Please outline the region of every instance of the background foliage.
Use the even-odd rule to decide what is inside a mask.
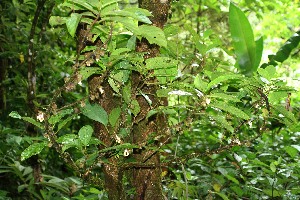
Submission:
[[[80,71],[82,79],[71,85],[74,72],[73,66],[77,55],[75,34],[80,15],[71,11],[73,6],[63,1],[46,1],[44,9],[42,9],[33,40],[35,51],[28,53],[29,35],[38,4],[34,1],[3,0],[1,4],[0,42],[1,74],[1,93],[2,97],[0,129],[0,173],[1,177],[0,190],[0,199],[20,199],[24,198],[39,199],[106,199],[100,162],[106,162],[98,156],[109,153],[125,161],[125,150],[136,148],[134,144],[117,144],[99,151],[96,147],[102,142],[93,137],[93,120],[108,126],[115,126],[122,112],[131,112],[133,116],[140,112],[139,106],[126,95],[131,87],[125,84],[132,69],[142,72],[147,76],[157,75],[160,88],[157,92],[157,97],[168,97],[169,105],[149,112],[148,117],[160,111],[168,116],[171,135],[169,144],[164,144],[161,149],[163,170],[162,174],[165,196],[169,199],[299,199],[300,193],[299,180],[300,176],[299,143],[300,118],[298,85],[299,81],[299,2],[286,0],[266,1],[235,1],[232,5],[228,0],[216,1],[189,0],[172,2],[169,21],[162,31],[146,25],[138,27],[136,21],[150,23],[148,11],[136,9],[137,3],[132,1],[121,1],[122,13],[115,16],[111,11],[109,6],[101,8],[103,12],[103,25],[101,30],[93,30],[103,41],[110,40],[97,69],[92,68]],[[110,113],[85,101],[88,91],[86,78],[95,73],[104,73],[109,66],[113,69],[109,85],[124,99],[124,105]],[[58,114],[46,116],[43,123],[31,116],[27,103],[27,91],[28,85],[27,72],[28,56],[33,53],[37,77],[35,107],[44,112],[48,109],[53,97],[57,98]],[[141,55],[134,51],[135,38],[144,37],[161,47],[160,57],[151,59],[144,63]],[[42,168],[42,181],[37,184],[34,181],[33,169],[29,157],[37,155]],[[46,121],[57,135],[56,143],[62,146],[59,152],[50,146],[54,143],[48,141],[49,137],[45,137]],[[28,135],[28,122],[38,126],[36,135]],[[66,164],[64,154],[72,155],[76,168]],[[95,9],[78,0],[76,6],[83,6],[91,12]],[[122,139],[126,137],[127,129],[122,129],[118,135]],[[69,86],[71,90],[62,90],[60,95],[55,96],[58,89]],[[247,59],[255,60],[256,65],[247,65]],[[240,31],[244,31],[250,38],[242,38]],[[147,147],[156,141],[154,136],[152,141],[147,141]],[[86,23],[93,23],[92,19],[86,18]],[[257,56],[262,52],[262,61]],[[244,58],[245,51],[250,53]],[[264,41],[259,43],[261,35]],[[241,26],[236,25],[242,20]],[[249,21],[249,26],[243,27]]]

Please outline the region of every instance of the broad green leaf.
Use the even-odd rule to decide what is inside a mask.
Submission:
[[[157,110],[150,110],[147,114],[146,119],[147,119],[156,114],[160,111]]]
[[[81,14],[76,13],[72,13],[70,17],[68,19],[67,17],[66,23],[67,29],[71,36],[74,37],[79,23],[81,18]]]
[[[170,89],[159,89],[156,91],[157,97],[168,97],[169,95],[167,94],[173,90]]]
[[[121,114],[121,108],[119,107],[114,108],[110,113],[109,116],[109,122],[112,127],[116,127],[115,126]]]
[[[221,83],[222,82],[228,81],[229,80],[240,79],[244,78],[240,75],[236,74],[233,74],[229,75],[223,75],[219,76],[211,81],[208,85],[207,84],[206,90],[208,90],[212,87],[216,85]]]
[[[229,113],[238,117],[246,120],[250,119],[250,118],[246,113],[239,109],[233,106],[226,104],[218,102],[214,102],[216,103],[210,103],[209,106],[212,107],[218,108]]]
[[[58,143],[67,144],[73,144],[75,140],[76,138],[77,140],[77,135],[73,134],[68,134],[64,135],[58,138],[57,141]]]
[[[275,190],[269,189],[263,189],[263,192],[269,196],[270,197],[275,198],[273,197],[278,197],[282,196],[287,192],[285,191],[280,191],[273,189]]]
[[[295,148],[291,146],[287,146],[284,148],[286,152],[287,153],[293,158],[297,156],[299,151]]]
[[[81,68],[79,72],[82,76],[82,80],[86,80],[89,77],[94,74],[101,74],[102,70],[100,69],[98,68],[100,67],[84,67],[82,68]]]
[[[73,115],[65,119],[58,124],[57,132],[62,129],[65,125],[73,119],[76,115]]]
[[[110,13],[109,12],[118,10],[118,5],[117,3],[123,0],[102,0],[100,1],[101,3],[101,14],[102,16],[106,16],[106,13]]]
[[[234,132],[234,129],[230,124],[225,118],[226,117],[218,115],[214,116],[210,115],[211,118],[217,122],[217,124],[223,127],[232,133]]]
[[[59,112],[54,115],[52,115],[49,119],[49,123],[51,124],[55,124],[61,120],[65,115],[71,114],[73,113],[73,109],[65,109],[67,110],[63,110]]]
[[[14,111],[13,111],[8,115],[13,118],[20,119],[22,118],[19,114],[18,112]]]
[[[224,200],[229,200],[229,199],[224,193],[216,192],[216,194],[217,194]]]
[[[87,126],[83,126],[79,131],[78,135],[79,139],[84,146],[88,146],[91,138],[92,137],[93,129],[90,125],[85,125]]]
[[[73,134],[67,134],[62,136],[57,139],[57,142],[62,144],[63,148],[62,146],[62,151],[64,151],[72,147],[79,147],[80,145],[80,141],[78,139],[77,135]]]
[[[51,16],[49,20],[49,24],[52,26],[62,25],[66,23],[66,19],[67,19],[66,17],[56,16]]]
[[[28,117],[22,117],[22,120],[26,121],[38,127],[38,128],[43,129],[44,127],[41,123],[36,121],[35,119]]]
[[[154,76],[155,76],[161,84],[165,84],[167,82],[172,80],[176,77],[177,73],[177,70],[178,60],[176,60],[166,57],[153,57],[155,58],[150,58],[146,60],[146,69],[151,70],[149,69],[154,69],[153,77]]]
[[[115,16],[130,17],[144,23],[148,24],[152,24],[152,23],[147,16],[152,16],[150,12],[144,9],[138,8],[124,8],[126,9],[115,11],[113,11],[105,13],[105,17],[110,16]]]
[[[34,143],[25,149],[21,154],[21,161],[25,161],[23,160],[27,159],[32,156],[35,155],[39,154],[44,148],[45,147],[47,146],[47,142],[42,142],[40,143]]]
[[[233,3],[230,3],[229,16],[229,22],[230,30],[234,48],[235,48],[235,52],[237,56],[237,60],[239,67],[243,73],[247,75],[251,75],[257,68],[258,66],[255,65],[260,61],[256,61],[256,59],[260,57],[256,55],[256,50],[260,51],[260,47],[259,46],[257,50],[256,48],[256,44],[254,40],[254,36],[253,31],[249,22],[247,18],[243,12]]]
[[[292,145],[290,146],[296,149],[300,152],[300,145]]]
[[[239,197],[243,196],[244,192],[244,190],[242,188],[235,185],[230,187]]]
[[[68,2],[72,5],[77,4],[80,8],[81,6],[82,10],[86,10],[85,9],[92,12],[96,15],[98,14],[98,12],[97,8],[101,7],[99,6],[101,5],[96,3],[96,2],[100,3],[100,1],[90,0],[69,0]]]
[[[126,47],[131,50],[135,50],[136,44],[136,36],[134,35],[132,35],[128,41],[127,40],[127,44]]]
[[[84,115],[91,119],[101,123],[106,126],[108,123],[108,117],[107,113],[100,105],[96,104],[91,104],[88,102],[86,102],[86,104],[81,110],[83,114]]]
[[[131,100],[130,106],[130,109],[133,115],[136,116],[137,116],[140,111],[140,107],[138,102],[135,98],[132,102]]]
[[[119,88],[120,87],[119,84],[117,84],[111,77],[110,79],[109,77],[108,82],[110,86],[114,91],[115,92],[119,94],[120,93]]]
[[[196,88],[203,92],[206,91],[207,87],[207,83],[206,82],[202,80],[202,78],[200,74],[199,74],[195,77],[194,82],[194,84]]]
[[[122,92],[123,96],[122,96],[126,104],[129,104],[131,101],[131,86],[132,85],[128,84],[124,86]]]
[[[276,68],[274,66],[270,65],[265,68],[258,68],[258,70],[257,70],[260,75],[265,78],[269,81],[273,78],[275,78],[276,70]]]
[[[147,39],[150,44],[156,44],[162,47],[167,47],[167,41],[164,34],[163,30],[157,27],[148,25],[142,25],[138,27],[139,32],[141,36]]]
[[[140,35],[141,34],[141,30],[139,30],[138,25],[137,23],[136,23],[131,19],[126,18],[117,16],[113,16],[115,17],[106,17],[102,18],[102,21],[111,21],[121,23],[125,28],[131,32],[136,35]]]
[[[283,121],[293,123],[293,124],[297,123],[297,119],[295,117],[293,113],[287,110],[286,110],[285,106],[281,105],[273,105],[273,109],[277,112],[275,113],[278,114],[278,117],[283,119]],[[287,120],[289,121],[285,121],[285,117]]]
[[[130,51],[130,49],[126,48],[117,48],[119,49],[115,49],[111,54],[111,56],[117,56],[123,53],[126,53]]]
[[[239,185],[239,181],[235,178],[227,174],[228,175],[225,175],[227,179],[233,182],[234,182],[234,183]]]

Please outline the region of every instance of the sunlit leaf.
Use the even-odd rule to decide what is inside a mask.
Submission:
[[[107,113],[100,105],[96,104],[91,104],[88,102],[86,102],[86,104],[81,110],[83,114],[84,115],[91,119],[101,123],[106,126],[108,123],[108,117]]]
[[[250,75],[257,69],[259,62],[258,60],[261,55],[262,50],[261,46],[261,42],[262,41],[258,40],[259,47],[256,47],[256,44],[254,40],[254,36],[253,31],[249,22],[245,15],[234,3],[230,3],[229,16],[229,22],[231,35],[233,43],[237,57],[237,60],[239,67],[244,74]],[[258,50],[259,55],[256,55],[256,50]]]
[[[47,142],[42,142],[40,143],[34,143],[25,149],[21,154],[21,159],[23,162],[26,158],[27,159],[32,156],[35,155],[39,154],[44,148],[45,147],[47,146]]]
[[[232,74],[230,75],[223,75],[219,76],[211,81],[207,86],[206,90],[209,90],[211,87],[226,81],[231,80],[237,79],[241,79],[244,78],[240,75],[236,74]]]
[[[13,111],[8,115],[13,118],[20,119],[22,118],[19,114],[18,112],[14,111]]]
[[[140,111],[140,107],[138,101],[137,100],[133,100],[132,102],[131,100],[130,109],[131,111],[134,116],[137,116]]]
[[[150,44],[156,44],[162,47],[167,47],[167,41],[165,37],[164,32],[160,28],[153,26],[146,25],[143,25],[139,26],[139,31],[141,35],[141,36],[146,38]]]
[[[45,128],[44,127],[40,122],[38,122],[34,119],[30,117],[22,117],[22,120],[26,121],[36,126],[41,129]]]
[[[66,20],[66,24],[68,31],[72,37],[74,37],[79,23],[81,18],[81,15],[77,13],[72,13],[70,17]]]
[[[67,19],[66,17],[56,16],[51,16],[49,20],[49,24],[52,26],[62,25],[66,23],[66,19]]]
[[[87,126],[84,126],[79,130],[78,135],[79,139],[84,146],[88,146],[91,138],[92,137],[93,129],[90,125],[85,125]]]
[[[229,104],[225,104],[218,102],[214,102],[216,103],[211,103],[209,106],[213,107],[218,108],[231,114],[243,119],[248,120],[250,118],[246,113],[239,109],[233,106],[227,105]]]

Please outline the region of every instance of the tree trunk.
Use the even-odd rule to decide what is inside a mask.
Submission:
[[[153,139],[154,135],[162,138],[167,132],[167,119],[162,115],[157,114],[146,120],[147,113],[151,110],[167,104],[167,100],[156,97],[157,85],[145,83],[145,75],[132,70],[129,86],[131,93],[131,99],[137,101],[141,110],[138,115],[132,118],[129,136],[121,142],[135,144],[142,148],[133,149],[129,157],[135,159],[135,162],[120,164],[122,159],[113,156],[107,155],[107,162],[102,163],[105,181],[105,187],[111,200],[127,199],[142,200],[160,200],[164,199],[161,184],[161,178],[160,157],[158,151],[147,149],[146,143],[149,139]],[[122,98],[117,96],[111,87],[108,82],[108,74],[105,73],[101,75],[94,75],[89,78],[89,95],[91,103],[96,103],[102,106],[109,115],[114,108],[123,106]],[[170,3],[165,0],[139,0],[139,6],[149,10],[153,15],[151,19],[153,25],[162,28],[166,22]],[[115,129],[111,127],[106,128],[101,123],[95,123],[94,130],[96,136],[104,143],[107,148],[115,145],[117,141]],[[148,43],[147,39],[143,39],[137,43],[136,51],[141,52],[147,52],[145,59],[159,55],[159,46]],[[128,124],[126,113],[122,113],[119,124]],[[141,95],[141,92],[148,95],[152,102],[152,108],[145,98]],[[78,33],[88,31],[82,26]],[[146,81],[149,82],[157,82],[154,78]],[[79,38],[78,46],[83,45]],[[155,143],[157,148],[160,142]]]

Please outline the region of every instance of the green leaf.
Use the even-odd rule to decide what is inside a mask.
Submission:
[[[115,82],[111,77],[110,79],[109,77],[108,82],[110,86],[114,91],[115,92],[119,94],[120,93],[119,89],[120,85]]]
[[[291,146],[287,146],[284,148],[287,153],[293,158],[295,158],[298,154],[298,150],[295,148]]]
[[[141,36],[146,38],[150,44],[156,44],[162,47],[167,47],[167,41],[164,34],[163,30],[157,27],[153,26],[146,25],[142,25],[138,27]]]
[[[71,114],[73,113],[73,109],[65,109],[67,110],[63,110],[59,112],[54,115],[52,115],[49,119],[49,123],[51,124],[55,124],[61,120],[65,115]]]
[[[208,97],[212,98],[216,98],[221,99],[227,101],[236,102],[240,102],[240,99],[238,97],[231,95],[230,95],[223,93],[214,93],[208,96]]]
[[[224,200],[229,200],[229,198],[223,193],[216,192],[216,194],[217,194]]]
[[[62,129],[65,125],[73,119],[76,115],[73,115],[69,117],[62,121],[58,124],[57,132]]]
[[[101,68],[100,70],[99,67],[83,67],[82,69],[81,67],[79,72],[82,76],[82,80],[85,80],[89,77],[94,74],[101,74],[102,72]]]
[[[280,191],[269,189],[263,189],[263,192],[268,195],[268,196],[273,198],[274,197],[278,197],[282,196],[287,192],[285,191]]]
[[[76,13],[72,13],[70,17],[68,19],[67,17],[66,23],[67,29],[71,36],[74,37],[79,23],[81,18],[81,14]]]
[[[255,64],[253,68],[253,71],[256,71],[261,61],[263,50],[263,37],[260,37],[259,39],[255,41],[256,48],[255,52],[256,52]]]
[[[23,160],[27,159],[32,156],[35,155],[39,154],[44,148],[45,147],[47,146],[47,142],[42,142],[40,143],[34,143],[25,149],[21,154],[21,161],[25,161]]]
[[[67,144],[73,144],[75,140],[76,138],[77,140],[77,135],[73,134],[68,134],[64,135],[58,138],[57,141],[58,143]]]
[[[38,127],[38,128],[43,129],[44,127],[41,123],[36,121],[35,119],[28,117],[22,117],[22,120],[26,121]]]
[[[108,123],[108,117],[107,113],[100,105],[96,104],[91,104],[88,102],[86,102],[86,104],[81,110],[83,114],[84,115],[91,119],[101,123],[106,126]]]
[[[230,105],[218,102],[214,102],[216,103],[210,103],[210,105],[208,106],[218,108],[227,112],[238,117],[246,120],[250,119],[250,118],[246,113],[239,109],[233,106],[230,106]]]
[[[67,134],[62,136],[57,139],[57,142],[62,144],[63,145],[62,150],[63,151],[64,151],[72,147],[79,147],[80,145],[80,143],[78,139],[77,140],[77,135],[73,134]]]
[[[146,68],[149,70],[154,69],[154,73],[153,74],[161,84],[165,84],[168,80],[169,81],[173,80],[176,76],[178,72],[177,71],[178,60],[175,60],[171,58],[165,57],[153,57],[155,58],[150,58],[146,60]]]
[[[270,166],[270,168],[272,172],[275,172],[276,170],[276,166],[273,161],[272,163],[271,161]]]
[[[121,114],[121,108],[119,107],[114,108],[110,113],[109,116],[109,122],[112,127],[116,127],[115,126]]]
[[[233,42],[233,44],[237,58],[238,65],[242,72],[246,75],[250,75],[259,67],[255,65],[260,62],[256,60],[261,56],[256,56],[256,50],[262,51],[260,46],[256,48],[256,44],[254,40],[254,36],[253,31],[249,22],[247,18],[243,12],[237,6],[230,2],[229,17],[229,23],[231,35]],[[260,44],[261,40],[258,40],[258,44]]]
[[[281,48],[280,46],[280,48],[274,57],[271,58],[273,59],[269,62],[272,62],[272,60],[279,61],[277,62],[282,62],[286,60],[290,55],[293,49],[297,47],[300,41],[300,31],[297,31],[294,35],[287,40]]]
[[[115,16],[130,17],[144,23],[148,24],[152,24],[152,23],[147,16],[152,16],[150,12],[144,9],[140,8],[124,8],[126,9],[116,11],[112,11],[105,13],[105,17],[108,16]]]
[[[207,84],[206,90],[209,90],[211,87],[221,83],[222,82],[228,81],[229,80],[240,79],[244,78],[240,75],[236,74],[232,74],[230,75],[223,75],[219,76],[211,81],[208,85]]]
[[[79,139],[84,146],[88,146],[91,138],[92,137],[93,129],[90,125],[85,125],[87,126],[83,126],[79,131],[78,135]]]
[[[218,125],[222,126],[223,127],[232,133],[234,132],[234,129],[230,124],[225,118],[226,117],[218,115],[214,116],[210,115],[210,117],[218,123]]]
[[[62,25],[66,23],[66,19],[68,18],[64,17],[56,16],[51,16],[49,20],[49,24],[52,26]]]
[[[131,101],[131,86],[128,84],[124,86],[122,92],[123,95],[122,96],[126,104],[129,104]]]
[[[10,117],[18,119],[22,119],[22,118],[19,114],[18,112],[14,111],[12,111],[9,115]]]
[[[206,91],[207,87],[207,83],[206,82],[202,80],[202,78],[200,74],[199,74],[195,77],[194,82],[194,84],[196,88],[203,92]]]
[[[76,4],[82,8],[84,8],[81,10],[88,10],[92,12],[96,15],[98,14],[98,12],[97,8],[99,8],[101,4],[100,5],[100,1],[86,0],[69,0],[68,2],[74,5],[75,4]]]
[[[269,81],[273,78],[275,77],[276,72],[276,68],[274,66],[270,65],[265,68],[258,68],[258,70],[257,70],[260,75],[265,78]]]
[[[136,35],[140,35],[141,32],[138,27],[138,24],[136,23],[132,20],[127,18],[117,16],[115,17],[108,17],[102,18],[102,21],[111,21],[120,23],[125,26],[125,28],[131,32]]]
[[[131,100],[130,106],[130,109],[133,115],[136,116],[137,116],[140,111],[140,107],[138,102],[135,98],[132,102]]]
[[[132,35],[128,41],[127,40],[127,44],[126,47],[131,50],[135,50],[136,44],[136,36],[134,35]]]
[[[233,182],[238,185],[239,185],[239,181],[235,178],[227,174],[228,175],[225,175],[227,179]]]
[[[170,95],[168,93],[172,91],[171,89],[159,89],[156,91],[157,97],[167,97]]]

